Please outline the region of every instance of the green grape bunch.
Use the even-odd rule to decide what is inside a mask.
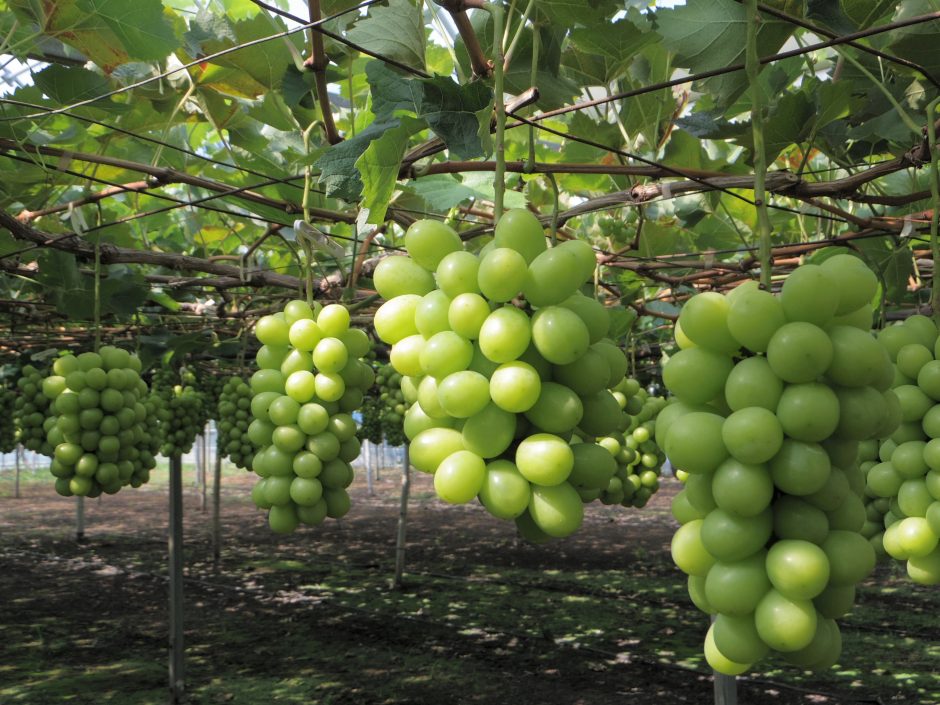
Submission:
[[[5,374],[0,376],[0,453],[10,453],[16,448],[16,435],[14,421],[14,414],[17,397],[14,376]],[[13,371],[12,365],[6,371]]]
[[[255,448],[248,435],[248,430],[251,419],[251,405],[252,393],[249,384],[237,376],[232,376],[223,381],[219,394],[216,415],[218,427],[218,451],[222,457],[228,457],[238,468],[251,469]]]
[[[54,449],[46,440],[46,432],[54,421],[50,411],[50,401],[42,391],[44,372],[32,364],[25,364],[16,382],[17,396],[14,404],[13,421],[16,442],[28,450],[51,457]]]
[[[861,259],[837,250],[815,263],[802,264],[787,277],[779,295],[760,289],[756,282],[747,282],[727,294],[699,292],[684,304],[676,326],[677,351],[663,366],[663,380],[674,399],[658,415],[653,436],[686,484],[671,506],[679,525],[671,544],[672,559],[688,577],[688,592],[695,606],[715,617],[704,641],[704,655],[714,670],[731,675],[743,673],[773,651],[800,668],[825,671],[840,657],[842,638],[836,620],[853,608],[856,587],[877,564],[870,523],[878,510],[864,499],[880,470],[872,464],[875,438],[920,437],[924,403],[917,389],[891,388],[896,374],[887,345],[871,331],[878,280]],[[919,469],[923,460],[912,455]]]
[[[404,432],[403,425],[404,417],[410,405],[406,400],[401,388],[403,376],[396,372],[392,364],[384,364],[377,371],[375,383],[378,393],[378,400],[380,408],[380,423],[382,431],[382,436],[388,444],[394,447],[400,446],[407,442]]]
[[[290,533],[301,524],[318,525],[328,517],[338,519],[351,509],[347,489],[355,477],[351,463],[360,453],[360,443],[353,413],[363,405],[365,393],[376,379],[372,367],[362,359],[370,352],[371,342],[363,330],[350,327],[350,312],[340,304],[319,305],[297,300],[289,302],[282,312],[262,317],[256,324],[255,335],[262,344],[255,358],[259,368],[250,378],[252,417],[246,434],[257,449],[251,467],[260,478],[251,492],[257,506],[268,511],[268,524],[277,533]]]
[[[383,417],[385,410],[385,405],[378,397],[370,394],[365,397],[360,412],[362,420],[359,428],[357,432],[357,436],[361,441],[366,440],[374,444],[379,444],[383,441],[384,435]]]
[[[41,381],[42,393],[50,402],[53,415],[47,429],[47,442],[53,449],[50,471],[55,478],[55,490],[62,495],[95,497],[102,493],[113,494],[125,486],[139,487],[149,480],[150,472],[156,465],[152,435],[154,422],[145,403],[148,393],[147,383],[140,376],[141,364],[137,356],[117,347],[103,345],[99,352],[68,353],[55,359],[51,374]]]
[[[866,493],[869,499],[863,533],[872,543],[879,555],[903,563],[911,580],[924,585],[940,585],[940,359],[940,338],[936,324],[925,315],[913,315],[902,322],[880,330],[879,338],[896,367],[891,393],[901,419],[898,428],[878,445],[866,449]]]
[[[185,368],[177,372],[167,368],[161,368],[153,373],[153,390],[160,399],[157,412],[160,425],[159,431],[161,443],[159,451],[162,455],[169,457],[190,452],[197,437],[204,427],[208,417],[204,396],[191,385],[195,380],[195,376]]]
[[[435,491],[442,500],[458,505],[478,499],[494,517],[514,522],[524,538],[537,543],[570,535],[582,525],[585,503],[598,500],[614,504],[641,505],[658,486],[659,459],[654,447],[638,455],[628,448],[625,434],[644,405],[644,399],[629,400],[639,389],[624,382],[628,366],[624,352],[610,339],[611,317],[607,306],[580,291],[594,276],[597,263],[595,250],[585,241],[569,240],[550,248],[538,218],[525,209],[508,210],[496,225],[494,239],[477,254],[465,250],[458,234],[444,223],[427,220],[415,222],[404,235],[406,254],[386,257],[377,265],[372,281],[385,301],[374,316],[377,338],[391,346],[390,363],[401,378],[403,426],[414,468],[433,475]],[[635,471],[644,456],[655,461],[647,473]],[[651,404],[642,423],[652,422],[658,403]]]

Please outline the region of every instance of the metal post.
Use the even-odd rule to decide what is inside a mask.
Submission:
[[[715,705],[737,705],[736,677],[723,674],[713,670],[713,688]],[[716,617],[712,616],[710,621],[714,623]]]
[[[221,542],[220,496],[221,473],[222,463],[222,455],[217,443],[215,451],[213,494],[212,533],[213,559],[217,564],[220,558]]]
[[[368,439],[365,443],[364,459],[366,468],[366,475],[368,491],[368,496],[374,496],[373,463],[374,448],[372,443]]]
[[[207,483],[209,452],[209,424],[207,423],[202,440],[202,461],[201,484],[202,482],[201,493],[200,508],[203,513],[207,511]]]
[[[21,461],[23,451],[22,446],[18,446],[14,449],[15,465],[15,477],[14,498],[20,498],[20,483]]]
[[[177,705],[182,702],[184,690],[183,596],[183,522],[182,459],[178,453],[170,457],[169,470],[169,530],[168,535],[169,581],[169,705]]]
[[[396,543],[395,573],[392,585],[393,589],[398,589],[402,587],[404,566],[407,512],[410,487],[410,460],[407,444],[404,450],[402,466],[402,480],[400,509],[398,523]]]
[[[79,495],[76,499],[76,530],[75,535],[77,543],[84,541],[84,497]]]

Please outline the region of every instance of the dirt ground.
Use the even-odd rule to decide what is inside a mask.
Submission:
[[[479,506],[449,507],[434,498],[429,478],[416,472],[410,508],[405,588],[391,591],[400,478],[390,469],[377,483],[375,496],[369,496],[361,476],[352,487],[354,508],[346,518],[287,536],[273,535],[248,498],[252,476],[227,472],[222,490],[222,560],[212,562],[209,513],[201,511],[199,497],[188,480],[185,501],[186,703],[326,703],[443,705],[453,703],[593,705],[713,702],[711,679],[699,649],[708,620],[691,606],[667,549],[674,526],[667,507],[676,487],[668,483],[643,511],[593,506],[577,536],[542,547],[518,542],[512,525],[489,517]],[[25,482],[23,499],[12,500],[6,476],[0,489],[0,703],[82,703],[143,704],[167,702],[166,474],[145,488],[86,502],[86,541],[74,540],[75,501],[58,498],[46,481]],[[758,705],[808,703],[939,703],[937,594],[901,586],[864,592],[867,619],[844,630],[845,640],[856,639],[837,670],[819,678],[776,663],[738,684],[739,702]],[[908,616],[906,632],[890,619],[897,605]]]

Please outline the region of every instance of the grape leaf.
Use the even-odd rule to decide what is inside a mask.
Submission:
[[[404,188],[422,199],[432,211],[441,212],[446,211],[464,202],[477,197],[477,192],[473,189],[462,184],[455,175],[443,174],[437,174],[416,179],[408,183]]]
[[[421,13],[409,0],[389,0],[388,6],[371,6],[368,16],[358,21],[347,34],[349,40],[360,45],[367,46],[378,55],[391,58],[411,67],[424,70],[425,64],[425,36]]]
[[[669,50],[675,53],[675,64],[697,73],[743,63],[746,43],[746,14],[744,6],[734,0],[697,0],[682,6],[657,12],[654,25]],[[726,106],[745,90],[748,81],[742,70],[707,79],[708,88],[720,106]],[[765,18],[758,31],[758,44],[762,57],[776,53],[793,31],[793,25]]]
[[[326,190],[327,195],[341,198],[348,201],[357,201],[362,191],[362,181],[356,162],[372,141],[382,136],[386,131],[400,126],[401,122],[398,118],[381,122],[376,121],[363,131],[354,136],[328,148],[314,164],[321,172],[318,181]]]
[[[935,76],[940,75],[940,44],[937,40],[936,20],[930,22],[914,25],[896,30],[891,33],[892,40],[887,49],[889,53],[918,63]],[[935,0],[909,0],[901,4],[896,20],[904,19],[937,11],[940,7]]]
[[[355,162],[355,166],[359,171],[362,183],[362,199],[361,208],[370,210],[367,222],[380,225],[384,220],[386,211],[396,184],[404,152],[411,134],[423,128],[424,122],[408,118],[402,118],[399,125],[386,130],[381,136],[373,140]]]
[[[131,2],[124,0],[76,0],[76,8],[83,13],[87,13],[89,21],[102,23],[113,33],[132,59],[148,61],[163,59],[179,46],[179,41],[173,32],[173,28],[164,15],[162,3],[158,0],[135,0]]]
[[[33,75],[34,82],[49,98],[62,104],[66,104],[86,100],[110,91],[110,86],[106,78],[92,71],[78,67],[68,67],[60,65],[52,65]]]

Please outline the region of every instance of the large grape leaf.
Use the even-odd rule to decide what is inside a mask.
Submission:
[[[479,132],[480,125],[479,112],[491,109],[492,92],[483,82],[474,82],[461,86],[449,77],[435,77],[427,79],[406,78],[380,62],[371,62],[365,67],[372,94],[372,108],[378,119],[392,119],[398,111],[405,111],[425,120],[433,132],[441,138],[454,156],[465,159],[482,156],[485,150]]]
[[[396,184],[404,153],[410,135],[424,127],[423,121],[402,117],[398,126],[388,129],[379,137],[371,142],[354,164],[361,176],[362,186],[362,208],[369,210],[368,223],[380,224],[384,221],[387,208]]]
[[[325,188],[327,195],[338,197],[351,202],[358,199],[362,191],[362,181],[356,162],[372,141],[382,136],[387,130],[399,127],[402,122],[396,118],[391,120],[377,121],[358,134],[328,148],[315,162],[315,166],[321,171],[317,182]]]
[[[264,42],[243,48],[215,59],[211,63],[204,66],[199,76],[199,82],[204,85],[216,84],[222,91],[237,95],[245,93],[259,95],[267,89],[278,88],[293,60],[290,50],[282,40]],[[261,14],[251,18],[230,25],[235,38],[228,32],[216,32],[213,37],[204,27],[200,30],[191,25],[190,32],[197,32],[203,53],[212,53],[267,36],[286,28],[279,19],[273,20]],[[216,67],[222,67],[233,71],[221,71]],[[251,79],[247,83],[244,78]]]
[[[734,0],[697,0],[682,6],[658,11],[655,20],[655,27],[669,50],[675,53],[674,64],[698,73],[744,63],[747,30],[745,7]],[[743,70],[707,79],[706,86],[719,106],[729,105],[747,87],[747,80]],[[757,40],[761,56],[767,56],[776,53],[793,31],[793,25],[765,18],[759,28]]]
[[[368,16],[358,21],[347,34],[349,40],[360,45],[368,47],[379,55],[391,58],[411,67],[424,70],[425,64],[425,33],[421,14],[416,6],[407,0],[389,0],[388,6],[371,6]]]
[[[887,52],[918,63],[935,76],[940,76],[940,44],[936,21],[937,20],[903,28],[891,33],[892,39],[891,43],[887,48]],[[940,10],[940,3],[936,0],[908,0],[901,5],[896,19],[904,19]]]
[[[179,46],[179,42],[159,0],[66,0],[39,3],[32,0],[10,0],[9,5],[18,15],[36,24],[42,33],[76,49],[108,73],[120,65],[133,61],[151,61],[163,59]]]

